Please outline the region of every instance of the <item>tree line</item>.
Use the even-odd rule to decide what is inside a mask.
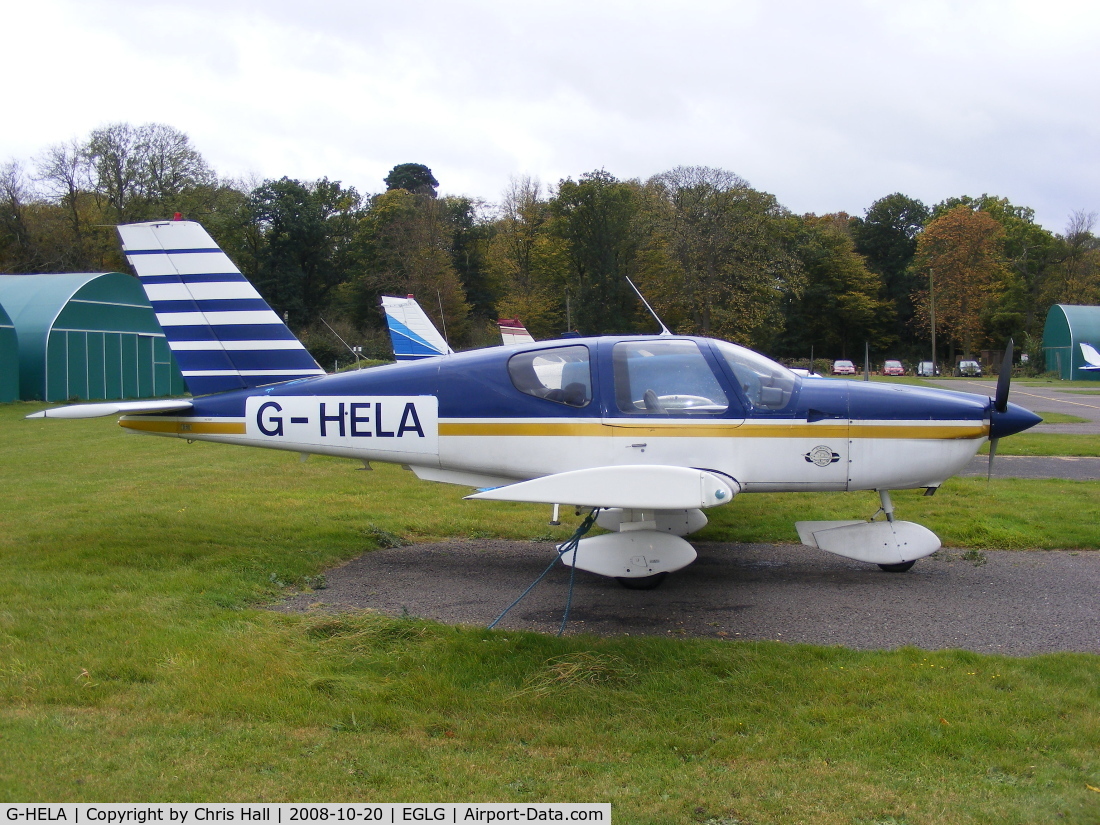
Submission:
[[[732,340],[793,363],[809,356],[861,358],[866,342],[876,359],[927,357],[933,305],[941,353],[967,356],[1015,337],[1038,358],[1046,311],[1053,303],[1100,304],[1100,250],[1093,213],[1075,212],[1062,235],[1036,225],[1033,210],[992,195],[952,197],[930,207],[898,192],[871,203],[863,216],[796,214],[728,170],[684,165],[644,180],[620,180],[602,168],[547,185],[532,177],[516,177],[495,205],[465,196],[438,196],[439,183],[423,163],[400,163],[385,177],[385,189],[369,195],[331,179],[239,181],[219,177],[181,131],[162,124],[112,124],[92,131],[86,138],[50,146],[30,162],[14,160],[0,166],[0,272],[126,271],[112,225],[181,216],[201,222],[276,311],[285,318],[323,365],[347,356],[340,338],[382,358],[390,352],[379,296],[413,294],[458,350],[497,342],[495,319],[518,316],[537,339],[575,330],[585,334],[652,332],[658,328],[626,282],[630,277],[671,330]]]

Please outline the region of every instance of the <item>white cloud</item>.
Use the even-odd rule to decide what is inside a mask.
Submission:
[[[620,2],[567,0],[539,5],[507,2],[300,2],[37,0],[0,9],[0,23],[9,36],[8,127],[0,137],[0,158],[29,158],[50,144],[80,136],[103,123],[160,121],[182,129],[222,175],[335,179],[374,192],[392,165],[413,161],[431,165],[444,190],[496,200],[511,176],[529,174],[550,183],[602,167],[621,177],[647,177],[681,163],[728,167],[796,211],[860,213],[876,199],[897,190],[932,203],[954,195],[991,192],[1036,209],[1043,225],[1059,231],[1072,209],[1096,209],[1100,169],[1091,155],[1100,127],[1094,80],[1100,12],[1081,2],[951,2],[947,0],[814,2]]]

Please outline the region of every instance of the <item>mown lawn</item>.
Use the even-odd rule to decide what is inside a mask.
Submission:
[[[370,615],[290,616],[261,609],[286,590],[317,584],[324,570],[398,535],[416,541],[456,536],[565,537],[573,523],[547,528],[547,508],[461,501],[462,488],[425,484],[395,466],[366,472],[340,461],[126,435],[111,421],[23,421],[28,405],[0,406],[0,801],[351,800],[406,801],[611,801],[615,821],[634,823],[884,823],[1097,822],[1100,812],[1100,657],[1080,653],[1014,658],[950,651],[858,652],[835,647],[655,638],[549,637]],[[1094,484],[953,479],[932,499],[905,492],[894,496],[901,515],[931,526],[951,547],[1098,547]],[[703,540],[794,541],[794,519],[868,516],[877,504],[874,495],[740,496],[730,507],[716,508]]]

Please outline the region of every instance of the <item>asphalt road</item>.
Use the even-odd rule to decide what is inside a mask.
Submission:
[[[1010,387],[1009,401],[1037,413],[1048,412],[1061,413],[1087,419],[1086,423],[1068,424],[1039,424],[1028,432],[1039,432],[1077,434],[1100,434],[1100,381],[1095,390],[1076,388],[1059,389],[1057,385],[1043,386],[1025,385],[1015,380]],[[983,379],[940,381],[933,382],[939,387],[991,397],[995,395],[996,379]]]
[[[945,550],[918,562],[908,573],[894,574],[799,545],[700,544],[698,560],[651,591],[629,591],[608,579],[578,571],[566,634],[685,636],[719,639],[765,639],[878,650],[910,645],[927,649],[961,648],[979,652],[1024,655],[1058,651],[1100,652],[1100,553],[1056,551],[963,553]],[[374,551],[326,574],[327,589],[297,595],[278,608],[286,611],[367,609],[395,616],[406,614],[452,624],[487,625],[536,579],[556,553],[552,544],[480,540],[458,541]],[[557,633],[569,590],[569,570],[558,565],[497,627]]]

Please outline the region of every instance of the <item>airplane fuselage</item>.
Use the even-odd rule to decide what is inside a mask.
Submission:
[[[587,468],[633,465],[675,465],[712,470],[737,481],[741,492],[860,490],[935,487],[962,468],[990,436],[989,399],[950,391],[769,373],[766,359],[726,343],[697,338],[602,337],[495,348],[197,398],[188,414],[125,416],[119,424],[136,432],[409,465],[424,479],[487,487]]]

